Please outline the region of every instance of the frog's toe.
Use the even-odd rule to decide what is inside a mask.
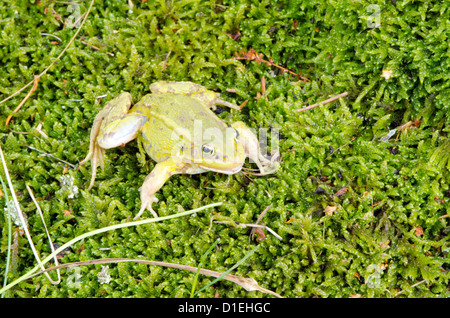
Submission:
[[[266,160],[264,164],[264,173],[266,174],[270,174],[275,173],[278,169],[280,165],[281,159],[279,151],[276,151],[271,157],[270,159],[264,159]]]
[[[87,190],[89,191],[93,186],[95,181],[97,171],[97,167],[100,165],[103,170],[104,164],[104,158],[105,150],[97,146],[95,146],[92,151],[90,151],[84,160],[80,162],[80,166],[84,165],[86,163],[90,160],[91,161],[91,165],[92,173],[91,180],[89,186]]]
[[[240,111],[242,109],[239,106],[229,102],[223,100],[219,98],[217,98],[214,100],[214,104],[216,105],[220,105],[225,106],[230,108],[235,109]]]
[[[156,219],[158,216],[158,214],[153,210],[152,205],[154,203],[158,202],[158,199],[156,198],[157,197],[153,195],[143,199],[141,197],[141,206],[140,210],[136,216],[135,215],[134,220],[138,219],[147,208],[152,214]]]
[[[88,185],[87,191],[90,191],[94,185],[95,180],[96,176],[97,166],[95,165],[96,166],[92,166],[92,174],[89,186]]]
[[[93,151],[89,151],[87,155],[79,164],[81,166],[82,166],[88,162],[93,156]]]
[[[271,156],[270,161],[271,165],[276,165],[274,164],[279,163],[281,162],[281,158],[280,153],[279,151],[275,151],[277,152],[273,153],[272,158]]]

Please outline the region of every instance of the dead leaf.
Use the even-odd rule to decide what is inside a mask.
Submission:
[[[445,203],[445,200],[438,197],[434,197],[435,202],[443,204],[441,203]]]
[[[379,76],[385,78],[387,80],[392,76],[393,70],[391,70],[383,69],[382,72],[383,73]]]
[[[248,102],[248,100],[245,100],[239,107],[242,109]]]
[[[254,228],[254,234],[258,235],[257,236],[256,240],[257,242],[261,242],[261,241],[265,240],[266,237],[263,229],[261,228]]]
[[[288,224],[292,222],[298,220],[293,217],[290,217],[288,221],[285,221],[285,224]]]
[[[414,226],[416,236],[419,236],[424,234],[422,227],[419,226],[417,227]]]
[[[348,191],[348,188],[343,188],[341,189],[334,194],[334,196],[338,197],[344,194]]]
[[[327,206],[324,210],[324,211],[327,215],[332,216],[333,212],[339,208],[336,206]]]

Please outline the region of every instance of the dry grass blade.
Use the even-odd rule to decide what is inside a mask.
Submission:
[[[30,91],[29,92],[21,102],[7,118],[5,122],[5,125],[8,125],[10,121],[14,114],[18,112],[23,105],[28,99],[31,95],[37,88],[40,77],[41,76],[34,76],[33,85]]]
[[[108,259],[104,259],[84,261],[61,264],[57,266],[50,267],[44,270],[42,270],[28,277],[29,278],[54,270],[76,266],[96,264],[118,263],[123,262],[132,262],[150,265],[167,267],[190,271],[191,272],[196,273],[198,269],[197,267],[190,266],[173,263],[137,259],[121,258],[110,258]],[[279,298],[283,298],[279,294],[259,286],[255,280],[251,278],[246,278],[228,274],[222,277],[223,278],[239,285],[248,291],[259,291],[265,293],[270,294]],[[221,272],[200,268],[199,272],[200,274],[214,277],[219,277],[223,274]]]
[[[250,61],[255,61],[259,64],[264,63],[269,66],[273,66],[280,69],[283,73],[288,73],[296,76],[300,79],[305,82],[309,82],[310,80],[308,78],[304,77],[299,73],[296,73],[292,71],[277,64],[276,65],[270,57],[269,60],[262,59],[263,55],[264,54],[260,53],[253,49],[250,49],[247,53],[245,50],[241,50],[240,53],[236,52],[235,51],[235,55],[234,59],[244,59]]]
[[[46,224],[44,218],[42,211],[31,189],[27,183],[25,183],[28,192],[38,211],[44,226],[50,246],[50,247],[53,253],[55,251],[53,242],[52,241]],[[48,277],[53,284],[59,284],[61,280],[61,278],[59,270],[58,269],[57,274],[58,278],[57,281],[52,280],[49,275]],[[58,259],[55,255],[54,261],[57,266],[58,264]],[[32,242],[29,243],[32,244]]]
[[[313,104],[303,108],[296,110],[296,112],[302,112],[316,107],[324,104],[332,102],[342,97],[344,97],[348,95],[348,92],[343,92],[345,93],[342,93],[330,98],[318,103]]]
[[[31,248],[35,258],[38,262],[38,266],[42,269],[44,269],[44,264],[41,260],[36,249],[28,229],[27,223],[24,217],[17,199],[12,183],[6,163],[1,146],[0,149],[0,156],[3,166],[4,171],[8,184],[10,190],[14,205],[26,236]],[[47,273],[46,275],[53,284],[59,283],[59,277],[57,282],[53,280]],[[30,194],[35,202],[34,197],[30,191]]]
[[[274,204],[270,204],[270,205],[266,207],[264,211],[260,214],[255,223],[255,225],[258,225],[260,223],[267,212],[272,206]],[[256,227],[253,227],[250,233],[251,240],[253,238],[255,234]]]
[[[279,235],[273,230],[267,226],[265,225],[252,224],[236,223],[234,224],[228,221],[213,221],[213,223],[231,225],[237,228],[251,227],[252,228],[260,228],[265,229],[268,231],[278,239],[281,241],[282,241],[282,237]]]
[[[151,218],[138,221],[129,222],[117,224],[105,227],[82,234],[67,242],[55,250],[49,255],[41,261],[33,268],[23,275],[7,285],[0,289],[0,294],[21,282],[27,279],[31,275],[36,272],[41,268],[44,270],[42,267],[59,253],[79,241],[85,238],[112,230],[116,230],[121,228],[140,225],[148,223],[163,221],[169,219],[193,214],[200,211],[217,206],[221,205],[223,203],[218,202],[187,211],[176,213],[178,214],[171,215],[155,218]],[[3,154],[0,146],[0,154],[3,158]],[[18,200],[14,197],[15,201]],[[7,173],[7,179],[9,176]],[[10,181],[8,178],[8,184]]]
[[[411,289],[427,281],[425,280],[423,280],[410,286],[409,289]],[[396,297],[405,292],[407,290],[402,290],[398,292],[392,297]]]
[[[12,117],[23,105],[37,88],[38,83],[41,77],[46,74],[49,69],[58,61],[67,50],[74,41],[77,36],[82,28],[91,10],[95,0],[92,0],[88,9],[84,16],[83,20],[80,26],[64,49],[56,58],[41,74],[35,75],[33,80],[19,90],[14,93],[0,102],[0,105],[18,94],[24,90],[29,86],[33,84],[33,86],[30,91],[16,108],[12,114],[10,114],[5,122],[5,125],[8,125]]]

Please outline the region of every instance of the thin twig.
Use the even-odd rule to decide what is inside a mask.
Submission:
[[[45,261],[41,261],[28,229],[25,219],[17,199],[12,183],[3,153],[1,146],[0,149],[0,157],[2,162],[3,168],[12,197],[15,207],[25,234],[29,243],[35,258],[39,264],[35,268],[41,268],[42,270],[46,269],[44,267]],[[45,274],[48,278],[53,284],[58,283],[52,280],[50,276],[47,273]],[[8,285],[1,288],[2,292]]]
[[[348,92],[344,92],[333,97],[325,100],[321,102],[310,105],[305,107],[301,109],[296,110],[296,112],[302,112],[308,110],[309,110],[318,106],[320,106],[324,104],[332,102],[342,97],[344,97],[348,95]]]
[[[308,78],[304,77],[299,73],[296,73],[290,70],[279,65],[274,63],[272,59],[266,60],[262,59],[263,55],[262,53],[257,53],[257,51],[253,49],[250,49],[247,53],[245,50],[241,50],[240,53],[235,52],[235,57],[232,59],[244,59],[250,61],[255,61],[259,64],[260,63],[264,63],[269,66],[273,66],[278,68],[282,70],[283,73],[288,73],[294,75],[298,77],[303,81],[305,82],[309,82],[310,80]]]
[[[166,55],[166,57],[164,61],[163,67],[162,68],[162,72],[164,72],[167,66],[169,57],[171,55],[172,51],[171,49]]]
[[[18,94],[29,86],[33,84],[33,86],[29,93],[25,97],[16,109],[18,110],[28,99],[32,93],[36,90],[38,82],[41,77],[46,74],[49,69],[58,61],[67,50],[74,41],[77,36],[81,30],[93,6],[95,0],[92,0],[89,7],[84,16],[82,23],[69,42],[60,54],[56,58],[43,72],[36,76],[36,74],[33,80],[23,87],[11,95],[0,102],[0,105]],[[11,118],[16,111],[15,110],[7,119],[4,125],[8,125]]]
[[[33,85],[29,92],[21,102],[7,118],[5,122],[5,125],[8,125],[10,121],[14,114],[18,112],[23,105],[28,99],[31,95],[37,88],[40,77],[41,76],[34,76]]]
[[[45,36],[49,36],[54,38],[61,42],[63,42],[62,39],[52,34],[46,33],[40,33],[40,35]]]
[[[413,288],[425,282],[427,280],[423,280],[410,286],[409,288]],[[394,295],[394,297],[396,297],[401,294],[405,292],[405,290],[403,290],[399,292]]]
[[[28,145],[24,145],[29,149],[37,151],[41,153],[45,156],[47,156],[57,160],[63,163],[68,165],[74,169],[76,168],[76,166],[68,162],[58,158],[51,154],[47,153],[43,151]]]
[[[251,224],[237,223],[233,224],[232,222],[226,221],[213,221],[213,223],[233,225],[239,228],[240,227],[245,227],[262,228],[267,230],[268,231],[278,239],[281,241],[282,241],[282,237],[279,235],[274,231],[272,229],[265,225]]]
[[[257,225],[259,224],[265,215],[272,206],[273,204],[271,203],[270,205],[266,207],[262,213],[260,214],[255,223]],[[250,233],[251,239],[253,239],[255,233],[256,227],[253,227]]]
[[[44,218],[42,211],[31,189],[27,183],[25,183],[27,189],[31,198],[35,205],[38,211],[44,226],[50,245],[50,247],[53,253],[55,250],[54,245],[52,241],[46,224]],[[59,284],[61,281],[60,271],[58,269],[57,271],[57,275],[58,279],[55,281],[49,277],[51,275],[47,275],[52,284]],[[54,259],[55,265],[59,265],[58,262],[57,256],[55,256]]]
[[[197,267],[166,262],[124,258],[106,258],[108,259],[103,259],[83,261],[61,264],[60,265],[47,268],[29,276],[28,278],[30,278],[52,270],[77,266],[96,264],[116,263],[125,262],[132,262],[150,265],[167,267],[185,270],[195,273],[199,270]],[[273,295],[279,298],[283,298],[279,294],[263,288],[259,286],[255,280],[251,278],[246,278],[230,274],[226,274],[223,278],[239,285],[248,291],[256,290]],[[199,272],[200,274],[214,277],[219,277],[223,274],[221,272],[200,268]]]

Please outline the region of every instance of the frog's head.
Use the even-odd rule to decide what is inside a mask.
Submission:
[[[203,169],[228,174],[234,174],[240,171],[245,161],[245,151],[243,146],[239,140],[239,134],[237,130],[231,127],[227,127],[225,131],[214,129],[204,131],[201,145],[196,145],[196,154],[202,154],[195,159],[200,159],[198,166]]]
[[[182,161],[188,163],[192,164],[202,169],[227,174],[234,174],[240,171],[245,161],[246,156],[244,147],[239,140],[239,134],[237,130],[231,127],[224,129],[211,128],[204,130],[200,136],[194,138],[189,145],[185,145],[180,153]]]

